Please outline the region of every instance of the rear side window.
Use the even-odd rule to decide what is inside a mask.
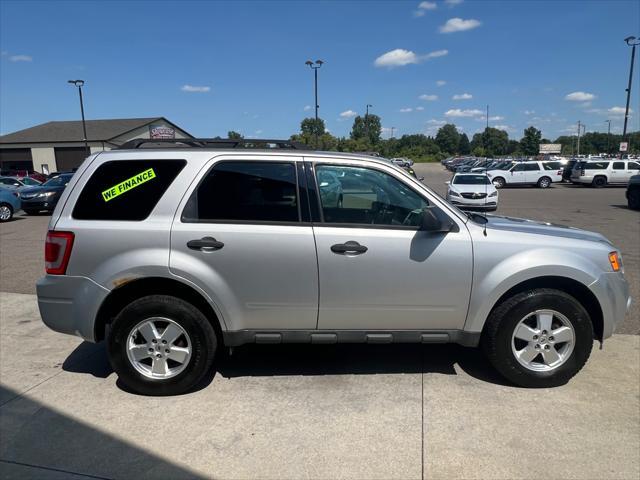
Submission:
[[[182,214],[182,221],[187,223],[194,222],[250,222],[299,222],[299,216],[296,171],[293,163],[258,162],[220,162],[211,169],[191,196]]]
[[[585,162],[582,166],[583,169],[588,170],[598,170],[607,169],[610,163],[611,162]]]
[[[140,221],[148,217],[160,199],[187,162],[183,160],[123,160],[106,162],[95,171],[84,187],[77,201],[73,211],[73,218],[84,220],[107,220]]]
[[[624,170],[625,168],[625,163],[623,162],[613,162],[613,164],[612,168],[618,170]]]
[[[545,162],[541,165],[543,165],[544,170],[550,171],[551,170],[557,170],[561,168],[561,163],[559,162]]]

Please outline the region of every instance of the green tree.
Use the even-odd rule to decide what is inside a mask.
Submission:
[[[539,145],[541,142],[542,136],[541,131],[534,127],[530,126],[524,130],[524,135],[520,141],[521,152],[525,155],[537,155],[539,152]]]
[[[508,135],[506,131],[490,127],[487,127],[481,135],[482,140],[482,144],[487,156],[493,157],[493,156],[506,154],[508,147]]]
[[[460,139],[458,145],[458,153],[462,155],[468,155],[471,151],[470,142],[468,136],[464,132],[461,136],[460,134]]]
[[[435,141],[438,146],[442,152],[446,152],[452,154],[457,152],[459,147],[460,139],[460,135],[456,128],[454,124],[446,124],[439,129],[436,135]]]
[[[325,134],[325,121],[319,118],[318,117],[317,122],[315,118],[306,118],[302,120],[300,127],[301,133],[304,136],[311,136],[315,137],[315,135],[321,136]]]
[[[382,128],[381,125],[381,121],[380,117],[374,114],[369,114],[364,117],[360,116],[355,117],[350,136],[350,138],[354,140],[367,139],[371,145],[377,145],[380,141]]]
[[[228,131],[227,138],[232,139],[243,139],[244,137],[239,133],[235,131]]]

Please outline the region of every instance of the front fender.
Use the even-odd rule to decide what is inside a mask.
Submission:
[[[541,277],[563,277],[579,282],[587,288],[595,282],[603,272],[601,268],[587,258],[576,254],[565,249],[541,248],[524,251],[510,256],[493,265],[488,265],[481,260],[476,261],[472,291],[467,318],[465,324],[465,330],[472,332],[481,332],[491,311],[501,297],[512,288],[526,281]],[[592,293],[598,297],[597,292]]]

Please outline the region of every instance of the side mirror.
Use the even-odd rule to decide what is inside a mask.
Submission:
[[[419,177],[418,176],[418,180],[421,182],[423,182],[425,177],[423,176]]]
[[[441,232],[447,233],[451,231],[453,227],[451,220],[441,221],[438,217],[434,212],[433,208],[425,208],[422,213],[422,219],[421,226],[420,230],[434,233]]]

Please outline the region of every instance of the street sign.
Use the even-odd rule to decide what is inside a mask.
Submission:
[[[628,142],[620,142],[619,149],[620,152],[626,152],[628,149]]]
[[[562,144],[539,144],[539,153],[542,154],[557,154],[561,153]]]

